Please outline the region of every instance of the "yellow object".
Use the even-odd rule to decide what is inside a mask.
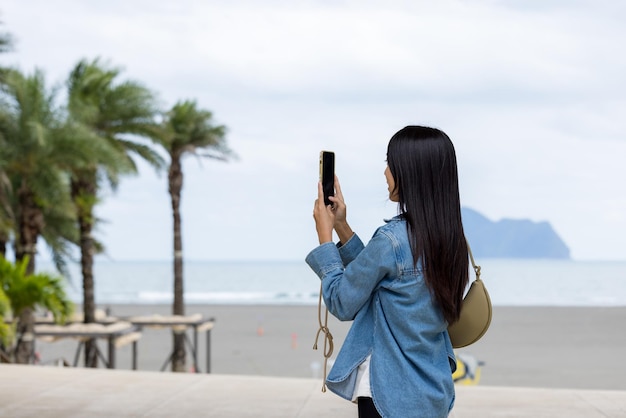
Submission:
[[[476,385],[480,382],[482,363],[477,361],[474,357],[464,354],[458,354],[456,357],[457,370],[452,374],[453,382],[458,385]]]

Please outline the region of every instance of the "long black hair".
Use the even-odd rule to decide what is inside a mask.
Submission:
[[[427,285],[442,310],[445,319],[450,323],[458,320],[464,291],[469,279],[468,250],[462,225],[456,156],[453,144],[445,133],[437,129],[419,126],[407,126],[396,133],[389,142],[387,153],[387,162],[395,183],[395,190],[391,192],[398,195],[398,212],[406,219],[410,245],[415,266],[421,258]]]

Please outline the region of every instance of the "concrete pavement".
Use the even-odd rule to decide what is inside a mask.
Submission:
[[[321,393],[321,380],[292,378],[228,375],[184,374],[118,370],[9,365],[2,364],[0,368],[0,417],[14,418],[167,417],[204,417],[237,418],[253,417],[304,418],[314,417],[353,418],[358,415],[355,406],[329,392]],[[626,392],[587,390],[468,386],[458,386],[456,406],[452,416],[456,418],[473,417],[501,417],[530,418],[553,417],[586,418],[626,417]]]

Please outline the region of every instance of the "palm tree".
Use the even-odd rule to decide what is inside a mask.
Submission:
[[[10,202],[11,188],[10,180],[4,169],[6,162],[0,161],[0,256],[6,257],[7,245],[10,238],[11,232],[14,228],[14,218]],[[6,147],[2,137],[2,130],[0,127],[0,149]],[[0,156],[3,154],[0,151]]]
[[[180,205],[183,182],[182,158],[187,154],[193,154],[221,161],[227,161],[235,155],[227,146],[225,138],[225,127],[220,125],[214,125],[211,112],[204,110],[198,109],[195,101],[181,101],[174,105],[170,111],[166,113],[162,123],[159,140],[169,155],[170,161],[168,172],[168,188],[171,200],[173,215],[174,249],[174,292],[173,315],[184,315],[183,280],[183,261]],[[179,333],[173,333],[173,344],[172,371],[185,371],[185,358],[184,335]],[[199,150],[206,151],[200,154]]]
[[[4,256],[6,253],[6,245],[10,237],[9,236],[11,228],[10,219],[11,215],[8,209],[7,189],[10,183],[6,174],[3,169],[4,165],[2,160],[0,160],[0,256]],[[10,35],[6,33],[0,33],[0,53],[6,52],[12,50],[12,39]],[[5,75],[5,69],[0,66],[0,83],[2,83]],[[0,147],[4,146],[3,141],[2,131],[0,128]]]
[[[94,160],[89,164],[73,171],[71,181],[71,193],[77,214],[80,237],[81,266],[83,281],[83,306],[85,323],[95,322],[95,303],[93,270],[94,256],[98,245],[93,236],[93,231],[96,221],[93,208],[99,203],[99,195],[106,181],[113,189],[117,186],[120,175],[137,173],[137,168],[131,156],[135,155],[145,160],[158,169],[163,166],[163,159],[148,145],[141,142],[140,138],[154,133],[155,127],[154,118],[157,112],[153,93],[135,81],[119,81],[120,70],[106,65],[96,59],[90,62],[82,60],[75,66],[68,79],[68,107],[70,120],[89,129],[92,135],[91,142],[95,142],[112,157],[105,160]],[[94,342],[88,342],[85,346],[85,366],[96,367],[97,359]]]
[[[9,308],[14,318],[13,329],[0,329],[0,336],[4,337],[4,347],[11,347],[15,329],[23,328],[20,322],[24,316],[23,313],[27,311],[31,312],[38,308],[42,308],[51,313],[57,323],[64,323],[73,310],[73,305],[64,291],[62,277],[44,273],[28,274],[29,257],[25,256],[22,260],[14,264],[8,261],[4,257],[0,257],[0,317],[6,314]],[[11,360],[12,354],[17,357],[20,340],[27,335],[18,331],[18,341],[13,349],[9,348],[7,357]]]
[[[73,218],[73,207],[69,198],[69,177],[66,170],[73,167],[83,165],[93,156],[91,152],[69,126],[63,125],[61,111],[56,102],[56,89],[47,89],[43,72],[36,70],[32,76],[26,76],[16,70],[9,70],[0,97],[0,135],[3,145],[0,149],[0,168],[3,178],[0,196],[5,215],[1,218],[14,223],[15,241],[14,246],[17,261],[29,255],[28,274],[35,272],[36,241],[42,234],[53,237],[51,226],[66,233],[69,242],[73,231],[67,231],[67,226]]]
[[[11,225],[16,261],[27,260],[26,275],[34,274],[38,239],[43,236],[48,239],[54,251],[66,250],[75,238],[74,208],[70,199],[68,170],[80,161],[84,162],[90,158],[89,151],[76,135],[71,135],[73,129],[63,124],[60,111],[56,104],[55,96],[56,90],[47,88],[43,73],[37,69],[32,76],[25,76],[17,70],[9,70],[6,74],[0,99],[0,130],[4,143],[0,151],[0,170],[10,182],[10,186],[4,189],[3,206],[8,206],[9,216],[4,216],[5,224]],[[20,311],[18,335],[31,334],[33,327],[32,311],[27,308]],[[22,363],[29,362],[33,342],[28,339],[18,339],[19,343],[16,350],[16,361]],[[55,260],[63,260],[64,252],[54,254]],[[65,236],[58,235],[62,231]]]
[[[41,207],[44,222],[43,229],[39,231],[51,250],[51,254],[58,271],[65,276],[69,276],[67,269],[67,259],[71,258],[71,248],[77,244],[78,240],[74,213],[71,201],[67,198],[68,190],[68,178],[64,171],[69,167],[79,163],[79,158],[87,158],[84,154],[88,151],[68,144],[76,143],[69,135],[69,127],[50,129],[47,136],[51,143],[46,146],[49,150],[57,148],[53,153],[41,157],[49,163],[55,163],[59,172],[63,190],[57,190],[66,194],[53,197],[55,204],[48,204]],[[20,213],[19,205],[11,178],[20,177],[24,172],[19,168],[25,168],[14,159],[24,151],[23,143],[19,142],[21,133],[16,129],[15,112],[5,108],[0,110],[0,255],[6,256],[7,245],[12,238],[14,246],[17,235],[16,213]],[[45,186],[45,179],[37,181]],[[3,140],[3,134],[8,136],[9,140]],[[58,139],[63,137],[67,137],[66,142]],[[41,150],[43,155],[49,151]],[[69,151],[63,156],[64,150]],[[92,152],[97,153],[97,149]]]

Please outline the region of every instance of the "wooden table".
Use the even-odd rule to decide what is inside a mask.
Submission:
[[[184,340],[189,348],[193,358],[194,369],[196,373],[201,373],[198,361],[198,335],[201,331],[206,333],[206,373],[210,373],[211,369],[211,362],[210,339],[215,320],[214,318],[206,318],[201,314],[188,315],[190,316],[173,315],[169,316],[157,315],[128,317],[123,319],[142,329],[143,327],[160,328],[170,328],[175,332],[180,332],[184,333]],[[161,369],[162,372],[172,360],[174,355],[173,347]],[[186,332],[190,327],[193,332],[193,341],[190,340]]]
[[[114,369],[116,361],[115,360],[116,349],[132,342],[132,369],[137,370],[137,342],[141,337],[141,328],[138,326],[126,321],[118,321],[106,324],[98,323],[74,323],[67,325],[41,324],[36,324],[34,328],[35,340],[39,338],[43,338],[55,340],[65,338],[75,338],[80,341],[75,356],[73,366],[77,366],[80,353],[85,341],[91,339],[106,339],[108,343],[108,355],[106,358],[96,344],[96,351],[99,358],[103,361],[107,368]],[[33,353],[35,351],[33,343]]]

